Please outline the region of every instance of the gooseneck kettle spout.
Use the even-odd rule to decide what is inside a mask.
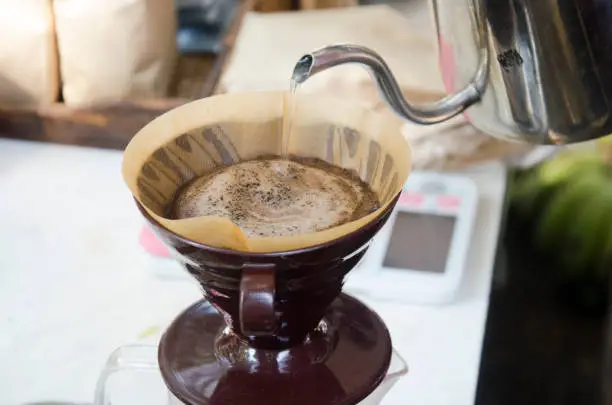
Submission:
[[[424,105],[413,105],[404,98],[401,88],[387,64],[379,54],[368,48],[354,45],[331,45],[305,55],[297,62],[292,75],[292,80],[299,85],[318,73],[339,65],[348,64],[359,64],[367,68],[374,78],[382,97],[393,111],[402,118],[420,124],[435,124],[452,118],[480,100],[487,81],[487,55],[485,51],[481,58],[482,62],[475,75],[474,80],[462,89],[435,102]]]
[[[483,132],[505,140],[548,145],[563,145],[601,138],[612,134],[612,13],[607,2],[583,2],[577,8],[574,1],[496,0],[430,0],[439,52],[440,72],[443,76],[446,96],[431,104],[415,105],[405,100],[400,87],[385,61],[373,50],[353,45],[331,45],[303,56],[294,68],[293,81],[300,83],[324,70],[348,63],[362,64],[371,72],[384,100],[402,119],[420,124],[436,124],[463,112],[472,126]]]

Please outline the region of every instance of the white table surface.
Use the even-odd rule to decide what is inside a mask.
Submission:
[[[138,235],[143,222],[120,175],[121,152],[7,140],[0,140],[0,382],[0,405],[15,405],[47,400],[91,403],[97,377],[111,351],[123,344],[152,341],[178,312],[200,297],[197,285],[186,278],[164,279],[155,274],[182,270],[175,262],[149,256],[138,244]],[[472,405],[474,400],[494,252],[492,248],[469,256],[469,269],[458,301],[450,306],[435,308],[368,302],[385,320],[392,334],[394,344],[409,365],[410,373],[395,386],[385,399],[384,405]],[[503,185],[486,184],[480,222],[496,216],[486,199],[501,198]],[[493,247],[497,242],[494,236],[475,232],[474,238],[480,238],[479,243]]]

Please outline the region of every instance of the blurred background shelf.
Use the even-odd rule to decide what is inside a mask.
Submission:
[[[73,145],[115,149],[123,149],[135,133],[146,124],[159,115],[186,102],[214,94],[218,81],[230,55],[244,17],[249,11],[254,10],[257,3],[255,0],[241,0],[233,3],[233,8],[223,10],[226,14],[225,25],[218,27],[217,40],[201,35],[195,40],[204,45],[197,49],[181,40],[181,31],[179,27],[178,44],[180,52],[167,98],[140,100],[125,100],[83,109],[71,108],[60,102],[47,106],[31,109],[24,109],[17,107],[0,107],[0,136],[7,138],[52,142]]]

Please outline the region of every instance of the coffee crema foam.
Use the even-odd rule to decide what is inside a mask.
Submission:
[[[360,218],[379,208],[379,201],[374,191],[354,173],[315,158],[300,158],[284,159],[276,157],[247,161],[223,167],[193,180],[180,189],[170,207],[169,216],[174,219],[184,219],[201,216],[215,216],[228,218],[242,229],[247,236],[269,237],[298,235],[325,230]]]

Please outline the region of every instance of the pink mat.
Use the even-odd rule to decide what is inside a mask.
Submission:
[[[144,226],[141,230],[139,240],[140,243],[147,252],[155,256],[167,258],[171,258],[171,254],[169,250],[157,237],[151,230],[148,226]]]

